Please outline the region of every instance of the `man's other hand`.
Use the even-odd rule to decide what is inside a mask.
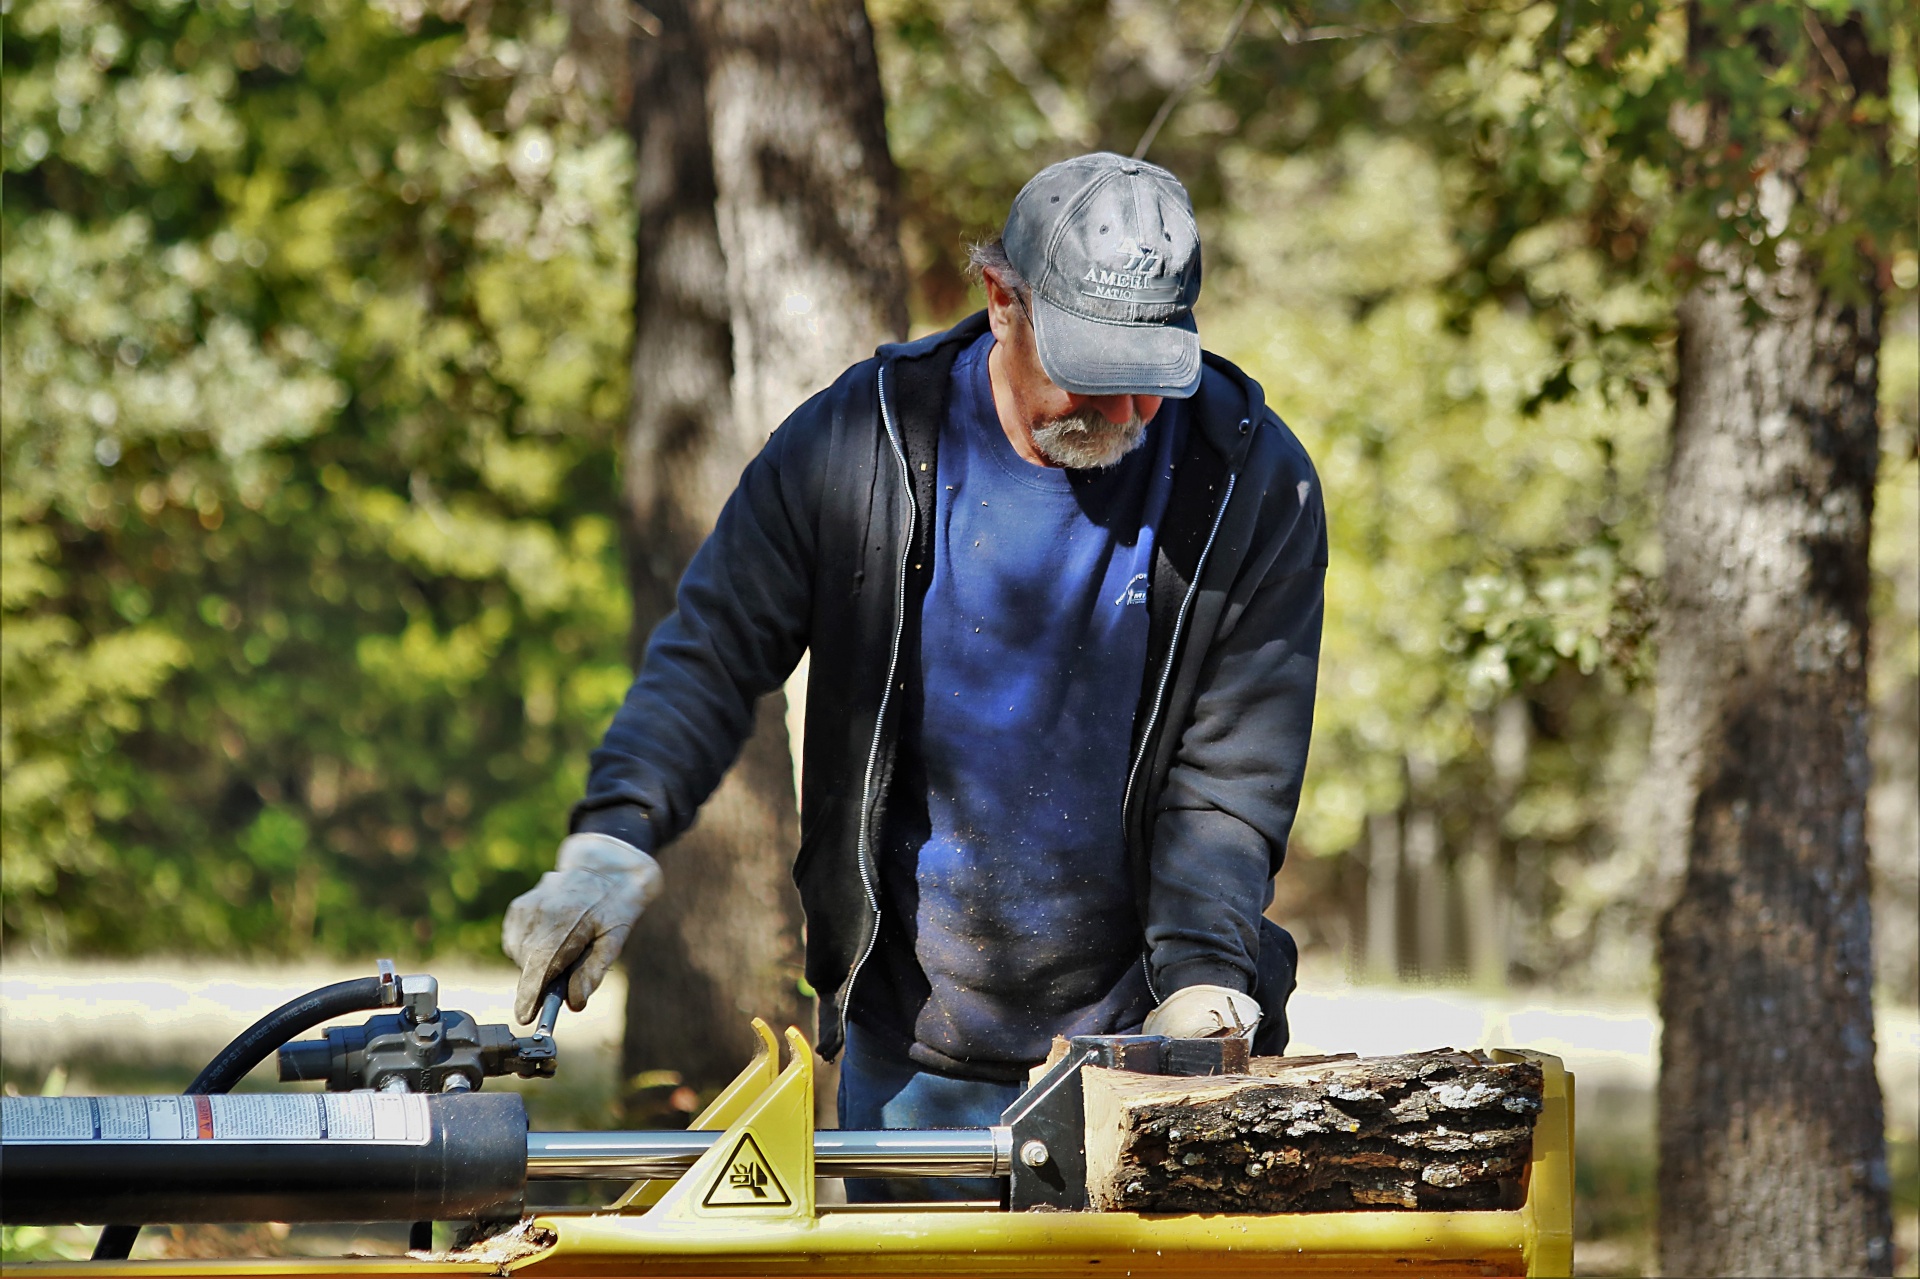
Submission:
[[[523,1024],[535,1021],[545,988],[570,966],[574,967],[567,985],[567,1005],[578,1013],[620,954],[631,928],[661,887],[662,874],[654,858],[625,841],[606,834],[580,833],[567,837],[560,846],[555,870],[545,873],[533,888],[513,901],[505,913],[502,950],[522,968],[515,1001],[515,1019]]]
[[[1217,985],[1196,985],[1181,989],[1170,996],[1145,1018],[1143,1033],[1178,1038],[1202,1038],[1236,1033],[1251,1038],[1262,1014],[1261,1006],[1250,995]]]

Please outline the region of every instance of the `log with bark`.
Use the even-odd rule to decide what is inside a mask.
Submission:
[[[1084,1073],[1089,1206],[1105,1212],[1302,1212],[1377,1209],[1453,1210],[1510,1208],[1519,1206],[1543,1089],[1539,1065],[1450,1049],[1388,1057],[1255,1058],[1249,1074],[1199,1078],[1156,1076],[1090,1067]]]

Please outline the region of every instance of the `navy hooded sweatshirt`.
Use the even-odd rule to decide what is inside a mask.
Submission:
[[[987,376],[991,334],[977,339],[956,359],[938,454],[932,578],[920,608],[919,679],[907,683],[897,769],[883,843],[881,948],[851,1012],[854,1019],[923,1066],[956,1071],[982,1061],[1022,1062],[1044,1056],[1052,1036],[1134,1030],[1154,1004],[1139,960],[1138,907],[1127,867],[1122,814],[1131,732],[1148,645],[1147,594],[1156,524],[1166,508],[1182,420],[1178,401],[1167,400],[1139,446],[1109,469],[1047,469],[1020,458],[1001,428]]]

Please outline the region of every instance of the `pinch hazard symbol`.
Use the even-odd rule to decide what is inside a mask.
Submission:
[[[702,1206],[716,1208],[789,1206],[791,1201],[751,1134],[742,1135],[719,1175],[715,1178],[702,1202]]]

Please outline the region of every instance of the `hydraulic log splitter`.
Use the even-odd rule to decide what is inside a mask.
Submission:
[[[1556,1057],[1507,1053],[1539,1063],[1545,1085],[1520,1207],[1490,1212],[1134,1213],[1087,1211],[1081,1071],[1091,1066],[1163,1075],[1229,1075],[1247,1070],[1245,1040],[1107,1036],[1079,1037],[989,1129],[862,1132],[815,1131],[814,1054],[797,1029],[786,1031],[787,1065],[772,1030],[756,1019],[759,1048],[753,1060],[684,1132],[530,1132],[519,1095],[479,1091],[488,1077],[553,1075],[560,993],[550,990],[532,1036],[440,1007],[433,977],[399,974],[384,960],[378,976],[322,989],[274,1011],[234,1041],[181,1096],[16,1098],[0,1100],[0,1221],[23,1224],[108,1223],[92,1262],[7,1266],[7,1274],[173,1275],[462,1274],[789,1275],[1260,1274],[1567,1274],[1571,1272],[1573,1081]],[[415,1250],[395,1257],[125,1261],[145,1223],[412,1221]],[[991,1176],[1006,1186],[999,1202],[871,1207],[818,1204],[816,1177]],[[634,1182],[608,1209],[523,1216],[529,1178]],[[323,1081],[327,1091],[229,1095],[232,1084],[276,1050],[282,1081]],[[480,1222],[479,1245],[447,1253],[430,1252],[432,1220]],[[321,1039],[293,1040],[322,1022],[367,1009],[386,1009],[359,1026],[332,1026]]]

